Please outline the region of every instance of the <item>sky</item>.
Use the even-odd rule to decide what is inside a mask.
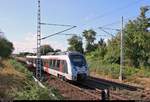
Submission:
[[[96,41],[97,41],[101,38],[107,39],[111,37],[110,36],[99,29],[97,28],[100,27],[111,28],[116,29],[120,29],[121,27],[121,18],[123,15],[124,19],[124,24],[126,24],[129,19],[134,19],[139,15],[140,11],[140,7],[143,6],[150,5],[150,0],[41,0],[41,22],[45,23],[60,24],[67,24],[77,26],[77,27],[69,31],[63,32],[66,34],[73,34],[82,35],[82,32],[86,29],[92,29],[96,31],[97,32]],[[36,44],[37,19],[37,0],[0,0],[0,31],[4,32],[4,36],[10,41],[13,42],[14,48],[15,48],[14,53],[24,52],[26,51],[35,52]],[[55,49],[60,49],[63,51],[67,50],[68,44],[67,39],[68,39],[72,36],[70,35],[58,35],[42,40],[42,44],[49,44]],[[42,25],[41,27],[42,35],[40,36],[44,37],[68,28],[68,27]],[[105,29],[108,32],[115,35],[116,31]],[[85,39],[83,39],[83,42],[85,46]],[[105,36],[97,36],[99,35],[107,35]]]

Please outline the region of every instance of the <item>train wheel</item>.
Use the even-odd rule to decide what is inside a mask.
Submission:
[[[65,76],[62,76],[62,80],[65,81],[67,80]]]
[[[60,76],[61,75],[57,74],[57,78],[60,78]]]

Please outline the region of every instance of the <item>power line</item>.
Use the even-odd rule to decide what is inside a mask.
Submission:
[[[40,23],[41,25],[45,25],[58,26],[63,26],[68,27],[72,27],[74,25],[67,25],[61,24],[57,24],[45,23]]]
[[[104,27],[112,25],[117,24],[118,24],[122,21],[118,20],[117,21],[103,25],[101,26]],[[124,18],[124,22],[126,20],[129,20],[138,16],[133,16],[131,17]]]
[[[122,7],[117,8],[113,10],[108,11],[99,16],[96,17],[88,21],[93,21],[107,16],[111,14],[113,14],[117,13],[122,10],[125,9],[126,9],[132,5],[142,1],[143,0],[137,0],[133,2],[126,5]],[[87,24],[86,22],[85,24],[81,25],[83,26]],[[116,11],[118,12],[115,12]]]
[[[72,29],[76,27],[77,26],[73,26],[73,27],[66,29],[56,33],[49,35],[45,37],[41,38],[41,40],[43,40],[47,38],[52,37],[52,36],[57,35],[64,32]]]
[[[141,1],[142,0],[137,0],[133,2],[122,7],[117,8],[113,10],[109,11],[105,13],[100,16],[99,16],[94,19],[102,18],[111,14],[117,13],[122,10],[125,9],[126,9],[132,5],[137,3]],[[116,11],[118,12],[113,12]]]
[[[106,29],[111,30],[120,31],[120,29],[109,28],[101,27],[97,27],[100,29]]]
[[[121,22],[119,20],[111,23],[109,23],[102,26],[103,27],[108,26],[116,24],[119,24]]]
[[[109,35],[111,35],[112,37],[116,37],[102,28],[98,28]]]

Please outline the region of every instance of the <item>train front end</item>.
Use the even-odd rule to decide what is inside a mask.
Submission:
[[[72,75],[72,80],[77,81],[87,80],[86,79],[87,77],[89,72],[88,71],[88,66],[85,58],[82,54],[78,53],[72,53],[74,54],[70,54],[69,57],[71,63]]]

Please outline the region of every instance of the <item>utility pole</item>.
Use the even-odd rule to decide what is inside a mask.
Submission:
[[[123,67],[123,58],[124,60],[123,51],[123,46],[124,48],[123,43],[124,42],[123,35],[123,16],[122,16],[121,29],[121,34],[120,38],[121,36],[120,49],[120,71],[119,80],[122,81],[123,79],[122,73]]]
[[[41,9],[40,4],[40,0],[38,0],[38,7],[37,20],[37,54],[36,67],[36,78],[39,80],[41,80],[41,66],[42,68],[41,63],[41,55],[40,51],[41,43],[41,23],[40,25],[41,21],[41,11],[40,7]]]

